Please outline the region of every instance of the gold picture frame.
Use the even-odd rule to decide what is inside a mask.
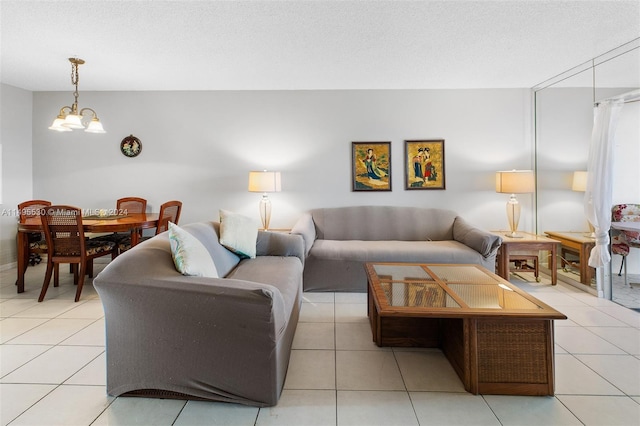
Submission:
[[[352,191],[392,191],[391,176],[391,142],[352,142]]]
[[[445,162],[444,139],[437,140],[405,140],[405,189],[410,190],[423,189],[431,189],[442,190],[446,189],[445,180]]]

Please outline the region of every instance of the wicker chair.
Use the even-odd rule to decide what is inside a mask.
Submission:
[[[29,257],[29,261],[25,263],[23,274],[29,264],[34,265],[41,262],[41,254],[47,254],[47,246],[44,234],[40,232],[34,232],[27,235],[29,246],[28,251]],[[51,206],[51,202],[43,200],[30,200],[19,204],[18,209],[19,219],[20,223],[25,223],[27,219],[39,216],[44,209]]]
[[[175,201],[168,201],[161,205],[159,214],[158,225],[157,224],[155,235],[157,235],[168,230],[168,226],[169,222],[176,224],[178,223],[182,206],[182,202],[173,200]],[[131,239],[130,236],[121,241],[118,246],[119,253],[121,253],[130,249],[131,247]],[[152,237],[145,237],[140,240],[141,241],[151,238]]]
[[[612,254],[618,254],[622,256],[622,260],[618,276],[621,276],[623,267],[624,267],[624,285],[629,287],[627,272],[627,264],[626,260],[631,248],[640,248],[640,232],[612,229],[611,248]],[[612,222],[640,222],[640,204],[619,204],[612,207]]]
[[[84,277],[94,258],[107,255],[113,256],[116,249],[116,244],[109,241],[85,238],[82,221],[82,211],[76,207],[61,205],[55,205],[45,210],[41,216],[44,232],[46,238],[48,250],[47,269],[38,302],[42,302],[49,286],[52,273],[54,274],[54,287],[59,286],[59,263],[68,263],[73,265],[74,281],[77,286],[75,301],[79,300],[84,282]]]

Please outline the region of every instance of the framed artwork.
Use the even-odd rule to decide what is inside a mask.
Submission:
[[[120,147],[122,154],[128,157],[135,157],[141,153],[142,147],[141,141],[136,137],[132,135],[124,138],[121,142]]]
[[[444,140],[405,140],[405,189],[409,190],[418,189],[445,189],[445,161]]]
[[[391,142],[352,142],[352,191],[391,191]]]

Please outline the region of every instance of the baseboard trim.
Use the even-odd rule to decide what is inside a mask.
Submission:
[[[12,262],[7,264],[0,265],[0,272],[14,268],[18,267],[17,266],[17,261]]]

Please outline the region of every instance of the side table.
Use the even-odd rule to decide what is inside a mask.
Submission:
[[[577,254],[579,258],[578,263],[579,261],[580,283],[590,286],[593,275],[593,268],[588,266],[588,260],[592,249],[595,245],[595,239],[587,236],[585,232],[545,231],[545,234],[554,239],[560,241],[561,247],[562,267],[567,263],[574,265],[572,263],[565,260],[565,253],[568,252]]]
[[[536,250],[547,250],[550,252],[549,257],[549,267],[551,271],[551,285],[557,285],[557,248],[560,244],[560,241],[547,237],[526,232],[517,232],[520,237],[516,238],[507,236],[508,231],[489,231],[502,238],[502,244],[497,253],[497,274],[505,280],[509,280],[509,264],[511,255],[515,256],[517,252]]]

